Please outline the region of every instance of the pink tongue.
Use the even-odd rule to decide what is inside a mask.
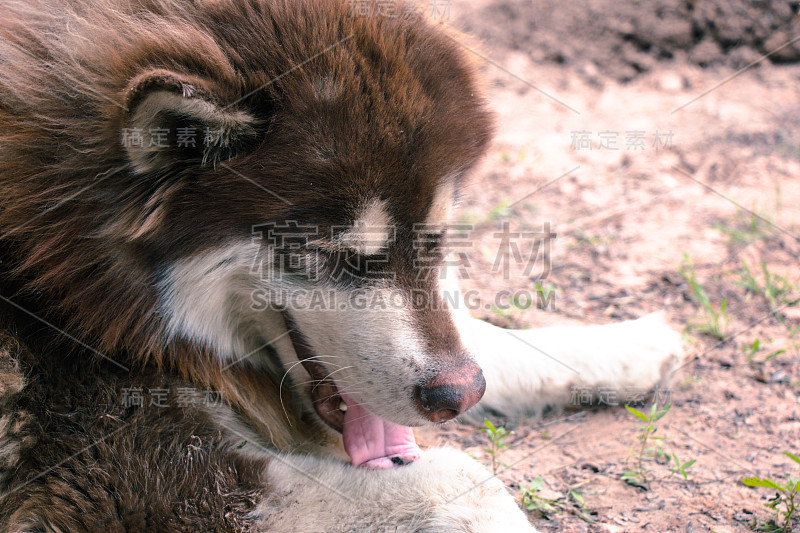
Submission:
[[[399,426],[383,420],[340,391],[342,397],[348,407],[344,417],[343,436],[344,447],[351,459],[352,465],[375,469],[387,469],[417,460],[421,455],[421,451],[415,442],[413,432],[410,427]]]

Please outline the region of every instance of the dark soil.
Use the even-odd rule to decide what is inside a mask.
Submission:
[[[603,0],[502,0],[488,5],[458,4],[457,25],[469,33],[480,37],[499,49],[517,50],[528,55],[536,62],[549,62],[577,67],[590,79],[610,78],[625,82],[653,69],[656,63],[666,60],[685,60],[701,66],[724,64],[736,68],[741,68],[767,54],[774,64],[800,61],[800,39],[786,45],[800,34],[799,2],[780,0]]]

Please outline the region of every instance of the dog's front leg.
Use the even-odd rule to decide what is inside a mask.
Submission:
[[[625,395],[635,390],[642,394],[667,385],[683,359],[682,336],[667,325],[661,312],[638,319],[606,325],[574,326],[559,326],[527,330],[506,330],[473,318],[460,318],[459,327],[465,344],[483,369],[487,384],[485,395],[479,404],[467,413],[465,419],[480,420],[486,415],[527,416],[540,414],[544,408],[566,405],[579,390],[584,403],[603,390],[617,398],[618,403],[625,403]]]
[[[265,474],[265,482],[270,492],[252,518],[258,521],[254,530],[281,533],[301,531],[333,533],[337,532],[404,533],[408,532],[447,533],[536,533],[524,514],[502,483],[477,462],[462,452],[450,449],[429,449],[419,461],[389,470],[373,470],[354,467],[340,461],[313,456],[287,455],[272,459]]]
[[[450,307],[464,344],[482,368],[487,385],[485,394],[478,404],[462,416],[462,421],[481,422],[486,416],[538,416],[545,408],[565,406],[579,390],[581,402],[597,400],[593,396],[603,391],[617,396],[617,403],[624,403],[626,392],[633,391],[644,394],[657,388],[667,386],[684,358],[682,336],[667,324],[663,313],[656,313],[634,320],[602,325],[559,326],[521,330],[502,329],[471,316],[460,291],[457,273],[453,267],[444,269],[441,286],[445,301],[461,303]]]

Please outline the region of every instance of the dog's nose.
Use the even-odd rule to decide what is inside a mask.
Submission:
[[[433,422],[438,423],[453,419],[473,406],[480,400],[485,391],[486,383],[481,369],[474,363],[465,368],[461,368],[456,371],[449,371],[441,372],[427,384],[416,387],[417,400],[424,414]]]

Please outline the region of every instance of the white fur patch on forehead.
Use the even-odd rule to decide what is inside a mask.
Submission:
[[[394,229],[393,222],[387,211],[385,201],[371,200],[363,205],[352,226],[345,231],[334,237],[334,242],[365,255],[373,255],[387,248],[394,236]]]
[[[451,220],[455,206],[455,184],[453,179],[445,178],[440,184],[436,192],[426,219],[428,224],[444,226]]]

